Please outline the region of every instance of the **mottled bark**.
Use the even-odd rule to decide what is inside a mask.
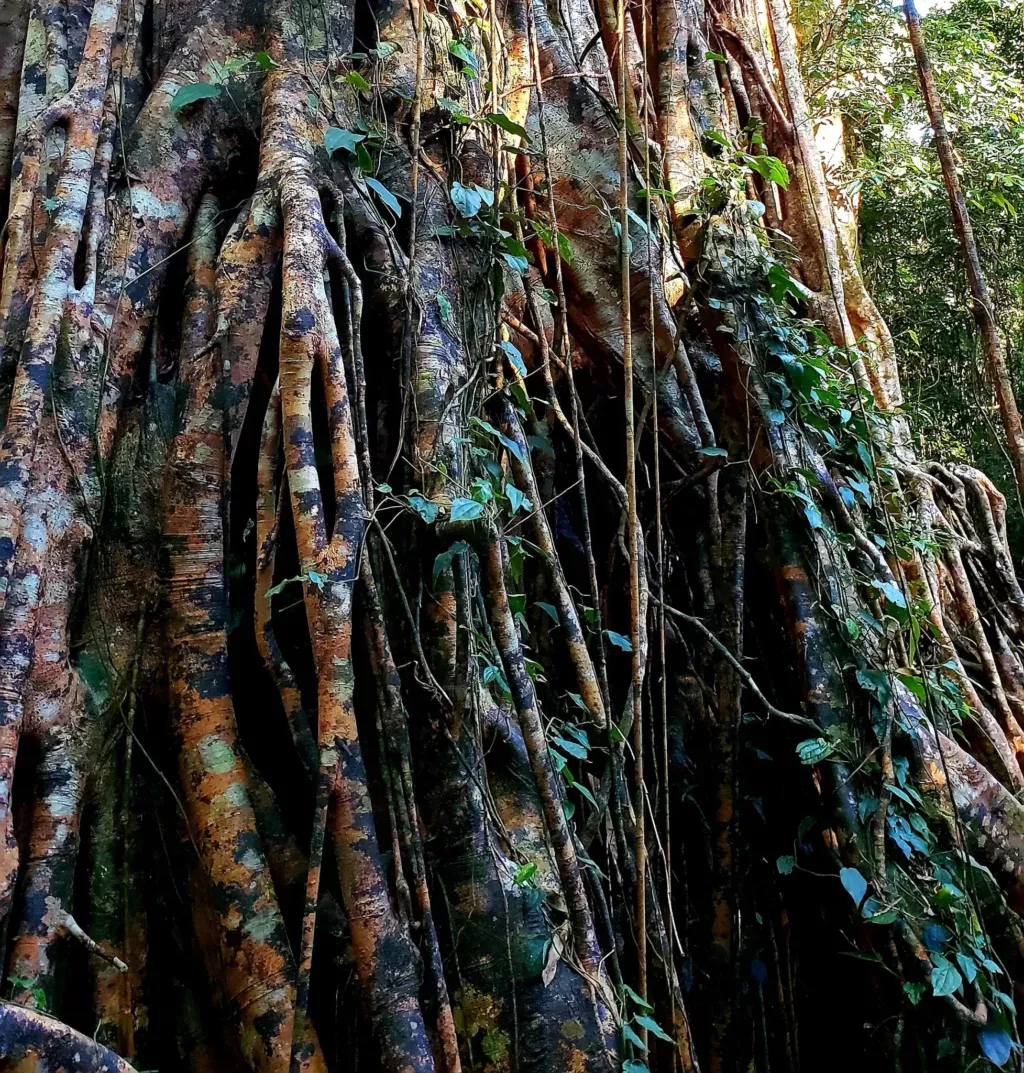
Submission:
[[[8,204],[0,288],[0,909],[4,979],[0,1055],[19,1071],[182,1067],[196,1072],[379,1069],[384,1073],[618,1073],[810,1067],[835,1047],[820,998],[836,986],[829,958],[853,945],[876,974],[831,1011],[869,1024],[907,1019],[906,993],[888,983],[930,980],[930,918],[959,926],[899,837],[913,789],[936,807],[917,818],[951,870],[961,834],[996,877],[977,912],[1008,950],[1020,894],[1024,600],[1007,544],[1006,503],[982,473],[893,455],[894,348],[861,281],[820,164],[786,5],[663,0],[643,5],[519,0],[469,7],[298,0],[65,4],[0,0],[0,198]],[[995,1025],[1000,1001],[990,981],[922,1006],[920,1046],[949,1027]],[[868,924],[804,877],[842,893],[840,868],[898,907],[897,920]],[[770,151],[792,168],[788,190],[775,189],[748,161]],[[860,1064],[876,1055],[872,1034],[848,1032]],[[798,280],[781,299],[765,281],[780,270]],[[806,364],[822,382],[794,402]],[[742,128],[762,112],[764,145]]]

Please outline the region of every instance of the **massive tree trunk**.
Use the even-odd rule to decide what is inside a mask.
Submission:
[[[6,206],[0,305],[0,911],[4,964],[0,1064],[13,1069],[366,1070],[458,1073],[808,1069],[873,1061],[893,1070],[1010,1060],[1024,890],[1024,599],[1007,548],[1004,500],[980,472],[912,456],[891,346],[831,206],[800,79],[797,43],[784,2],[476,0],[439,5],[339,1],[0,0],[0,204]]]

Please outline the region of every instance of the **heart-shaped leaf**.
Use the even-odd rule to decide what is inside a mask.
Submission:
[[[867,882],[859,870],[855,868],[843,868],[840,872],[840,877],[842,884],[849,894],[858,908],[861,904],[867,891]]]

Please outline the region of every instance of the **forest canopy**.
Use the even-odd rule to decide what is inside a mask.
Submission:
[[[0,1069],[26,1073],[796,1073],[824,1068],[939,1073],[1024,1067],[1015,1003],[1024,996],[1024,459],[1019,401],[1024,340],[1024,4],[1016,0],[363,0],[0,0]]]

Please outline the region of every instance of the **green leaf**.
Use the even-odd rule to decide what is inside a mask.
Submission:
[[[532,503],[523,492],[513,485],[506,482],[504,489],[504,494],[508,498],[514,514],[521,509],[529,511],[532,507]]]
[[[834,750],[833,744],[823,737],[807,739],[799,743],[796,747],[797,754],[802,763],[810,765],[818,763],[828,757]]]
[[[1014,1048],[1014,1043],[1008,1032],[1001,1028],[995,1027],[985,1027],[978,1030],[978,1040],[980,1048],[986,1057],[998,1067],[1004,1066],[1009,1059]]]
[[[958,970],[945,958],[939,955],[933,955],[934,968],[931,973],[931,983],[933,994],[937,997],[942,997],[953,994],[962,986],[963,980]]]
[[[575,782],[575,789],[589,801],[594,808],[598,807],[597,802],[590,790],[580,782]]]
[[[624,1023],[622,1027],[623,1037],[626,1042],[644,1051],[648,1050],[647,1046],[630,1026]]]
[[[873,461],[871,453],[868,447],[862,442],[859,439],[856,443],[856,449],[859,457],[865,468],[869,474],[873,471]]]
[[[439,513],[439,509],[438,505],[417,495],[411,495],[409,498],[409,505],[422,519],[425,523],[430,524],[435,521]]]
[[[550,939],[536,937],[527,940],[524,944],[524,959],[527,978],[540,977],[546,963],[551,945]],[[531,889],[527,887],[526,894],[528,905]],[[539,900],[540,892],[535,892],[534,896]]]
[[[551,618],[555,625],[560,625],[560,619],[556,608],[552,605],[538,600],[534,605],[542,610]]]
[[[819,509],[813,504],[804,504],[804,512],[811,529],[824,530],[824,525]]]
[[[376,179],[370,176],[366,176],[365,181],[372,191],[373,190],[385,205],[393,212],[396,217],[401,217],[402,213],[401,207],[395,195]]]
[[[561,232],[557,232],[557,240],[558,250],[561,257],[567,265],[572,265],[574,256],[572,246],[567,236]]]
[[[537,872],[537,866],[535,862],[528,862],[518,868],[513,877],[513,883],[520,885],[524,885],[533,879]]]
[[[646,1063],[636,1060],[628,1059],[623,1062],[622,1073],[649,1073],[649,1068]]]
[[[178,113],[184,108],[202,99],[210,99],[218,97],[222,91],[220,86],[205,82],[197,82],[180,86],[170,104],[172,112]]]
[[[403,51],[402,47],[399,43],[391,41],[380,41],[375,47],[368,50],[369,55],[381,61],[388,59],[394,53]]]
[[[671,1043],[672,1039],[652,1018],[646,1015],[636,1014],[634,1020],[658,1038]]]
[[[867,668],[856,671],[856,680],[863,688],[872,694],[883,708],[887,706],[891,699],[891,689],[888,675],[886,671],[872,668]]]
[[[361,142],[356,148],[356,153],[357,163],[361,171],[364,175],[368,175],[373,172],[374,166],[372,158],[365,144]]]
[[[894,909],[887,909],[879,899],[870,894],[865,900],[861,909],[861,917],[869,923],[876,925],[885,925],[895,922],[900,914]]]
[[[482,206],[483,200],[476,188],[472,186],[467,187],[455,180],[451,187],[450,193],[452,201],[460,215],[466,218],[471,218],[477,214]]]
[[[903,989],[907,995],[912,1005],[917,1005],[923,996],[926,986],[923,982],[904,982]]]
[[[977,976],[978,971],[977,964],[972,957],[958,952],[956,955],[956,960],[962,972],[968,983],[973,983]]]
[[[784,190],[788,188],[789,178],[788,171],[783,163],[777,158],[769,155],[744,155],[744,162],[750,169],[769,181],[774,183]]]
[[[590,748],[589,736],[584,728],[573,724],[567,724],[565,727],[565,732],[575,739],[581,742],[585,747]]]
[[[644,999],[627,984],[623,983],[621,986],[624,993],[627,996],[638,1006],[645,1009],[653,1010],[653,1006],[649,1002]]]
[[[510,691],[501,668],[493,664],[489,664],[483,669],[482,680],[484,684],[496,683],[504,694],[509,695]]]
[[[494,437],[521,463],[525,462],[526,454],[520,444],[508,437],[488,422],[478,417],[472,417],[470,422]]]
[[[371,88],[369,84],[361,74],[355,71],[351,71],[345,77],[344,81],[361,92],[369,92]]]
[[[461,105],[457,102],[448,98],[443,97],[438,99],[438,105],[452,114],[453,118],[462,123],[472,123],[472,117],[465,113]]]
[[[843,886],[853,899],[855,906],[859,908],[867,892],[867,882],[860,871],[856,868],[847,867],[840,870],[840,879]]]
[[[323,141],[325,148],[329,154],[342,149],[354,154],[358,143],[364,140],[366,135],[334,127],[330,127],[324,132]]]
[[[483,505],[473,500],[459,497],[453,500],[451,504],[450,516],[452,521],[470,521],[479,518],[482,514],[484,509]]]
[[[529,263],[526,257],[513,254],[506,251],[502,251],[501,256],[512,270],[521,275],[525,275],[528,271],[529,267]]]
[[[728,458],[728,452],[726,448],[719,446],[705,446],[700,449],[700,454],[707,457],[717,457]]]
[[[801,297],[801,291],[799,287],[786,270],[779,264],[773,263],[766,273],[772,299],[776,302],[782,302],[786,295],[790,293],[797,297]]]
[[[449,42],[449,51],[452,55],[461,60],[470,68],[473,73],[479,71],[479,65],[478,61],[472,52],[459,40]]]
[[[1010,995],[993,987],[991,990],[992,997],[998,1000],[1008,1009],[1015,1014],[1015,1006],[1013,1000]]]
[[[469,545],[463,541],[457,541],[452,544],[450,548],[438,555],[435,559],[432,574],[434,580],[436,580],[442,571],[449,569],[455,557],[469,550]]]
[[[527,373],[527,369],[521,353],[515,345],[508,341],[501,341],[500,346],[508,358],[510,363],[518,374],[522,377],[526,377]]]
[[[787,875],[793,872],[796,863],[795,858],[791,855],[784,855],[777,858],[776,865],[779,874]]]
[[[906,608],[907,604],[903,593],[900,588],[891,582],[883,580],[874,579],[870,582],[872,587],[882,592],[886,599],[891,603],[900,608]]]
[[[576,706],[585,712],[590,712],[586,704],[580,694],[572,692],[567,692],[566,695],[573,701]]]
[[[501,244],[502,248],[517,258],[524,258],[528,259],[528,251],[525,245],[510,235],[501,237]]]
[[[451,326],[453,321],[453,309],[449,300],[443,291],[439,291],[436,296],[436,300],[442,320],[446,325]]]
[[[719,53],[711,51],[707,51],[705,54],[705,60],[710,60],[716,62],[720,62],[724,63],[728,61],[725,56]]]
[[[529,135],[525,128],[515,122],[509,117],[503,113],[489,113],[484,117],[487,122],[497,126],[508,133],[523,138],[525,142],[530,140]]]
[[[532,449],[537,450],[553,458],[555,457],[555,452],[553,447],[546,435],[538,429],[538,434],[527,436],[527,442]]]
[[[552,738],[553,742],[566,752],[578,759],[586,759],[588,755],[588,750],[580,744],[567,739],[556,736]]]
[[[307,580],[307,575],[303,574],[284,579],[267,590],[266,595],[268,599],[281,593],[290,584]]]
[[[609,630],[604,631],[610,642],[625,652],[632,652],[632,645],[630,639],[619,633]]]
[[[267,71],[271,70],[279,66],[265,51],[261,51],[254,54],[254,59],[257,64],[262,70]]]

